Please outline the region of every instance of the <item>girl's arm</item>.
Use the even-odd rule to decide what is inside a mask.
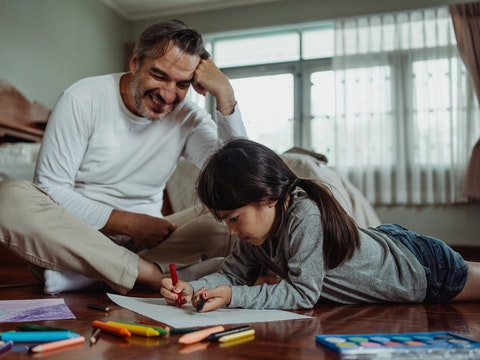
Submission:
[[[318,208],[312,204],[292,218],[287,226],[288,232],[280,237],[275,258],[268,258],[261,248],[240,242],[233,253],[227,260],[221,272],[211,274],[190,283],[191,289],[185,285],[180,290],[185,301],[192,301],[195,297],[194,304],[198,302],[200,295],[206,290],[207,298],[213,298],[204,305],[204,311],[210,311],[222,306],[237,307],[255,309],[305,309],[312,308],[319,300],[325,275],[323,256],[323,235]],[[278,274],[282,279],[278,284],[271,284],[254,285],[262,269],[263,264],[272,269],[281,269]]]
[[[244,244],[237,243],[237,245],[230,256],[225,261],[225,263],[221,271],[203,277],[198,280],[189,283],[180,279],[174,287],[172,281],[169,277],[165,278],[161,281],[161,287],[160,292],[168,304],[173,305],[177,304],[176,300],[179,294],[184,304],[191,302],[195,307],[198,303],[201,296],[207,296],[210,304],[205,307],[204,311],[211,311],[229,304],[231,296],[231,285],[248,284],[253,285],[257,280],[262,270],[260,264],[256,258],[250,254],[250,250],[246,249]],[[205,295],[202,294],[209,289]],[[252,245],[245,245],[248,247]]]
[[[287,233],[279,239],[277,257],[269,259],[260,248],[241,243],[227,263],[221,274],[213,274],[191,283],[196,290],[203,286],[207,288],[208,297],[215,295],[229,300],[228,306],[255,309],[299,309],[312,308],[319,300],[321,293],[325,274],[323,256],[323,235],[318,208],[312,204],[307,209],[291,218]],[[257,264],[264,264],[273,269],[280,269],[277,274],[283,279],[278,283],[270,285],[266,284],[252,286],[258,278],[259,273],[254,273],[254,269],[261,271]],[[224,289],[225,284],[231,291],[231,297]],[[205,306],[205,310],[211,310],[210,307]]]
[[[323,256],[323,236],[320,219],[318,213],[303,214],[294,219],[289,227],[289,233],[281,239],[279,245],[283,251],[285,264],[283,274],[278,274],[283,279],[277,284],[266,284],[255,286],[232,286],[232,298],[229,306],[256,309],[305,309],[312,308],[319,300],[321,293],[325,274]]]

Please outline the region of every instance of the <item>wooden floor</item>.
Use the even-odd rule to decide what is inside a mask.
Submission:
[[[315,342],[315,334],[348,334],[426,332],[449,331],[480,341],[480,303],[458,304],[426,305],[395,305],[349,306],[333,304],[318,304],[313,310],[299,311],[299,313],[312,316],[312,319],[249,324],[255,329],[255,340],[246,343],[223,348],[216,343],[200,343],[186,347],[178,343],[178,335],[156,338],[148,338],[133,336],[128,341],[103,333],[98,343],[92,346],[88,341],[81,345],[41,355],[50,359],[86,359],[90,360],[99,359],[203,359],[207,360],[224,359],[270,359],[274,360],[307,359],[341,359],[336,353],[323,347]],[[104,292],[61,293],[54,298],[63,298],[77,319],[38,322],[46,325],[72,329],[88,339],[92,331],[91,322],[95,320],[107,321],[112,320],[135,322],[135,321],[152,322],[150,319],[117,306],[110,301]],[[0,299],[35,299],[52,297],[43,294],[41,284],[35,285],[35,281],[25,269],[24,265],[10,265],[8,272],[2,271],[0,265]],[[26,352],[24,343],[17,343],[12,350],[0,356],[1,360],[12,359],[30,359],[37,356]],[[111,308],[109,313],[88,309],[87,303],[105,304]],[[136,289],[130,295],[134,296],[157,297],[158,295],[144,289]],[[18,323],[0,323],[0,331],[16,330]],[[418,358],[428,359],[427,355]],[[373,357],[361,357],[367,359]]]

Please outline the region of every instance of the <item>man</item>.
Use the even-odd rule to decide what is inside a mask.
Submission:
[[[163,218],[161,212],[164,188],[180,157],[185,157],[200,167],[222,142],[234,137],[242,137],[246,134],[230,82],[210,59],[200,34],[179,20],[174,20],[152,25],[142,33],[134,49],[129,72],[93,77],[78,81],[63,92],[50,116],[38,158],[33,184],[18,180],[10,180],[0,184],[0,241],[14,252],[45,272],[45,293],[80,289],[96,280],[104,281],[115,291],[126,294],[137,282],[159,290],[161,278],[168,276],[168,263],[175,262],[181,267],[206,259],[225,255],[232,249],[227,232],[206,214],[193,210]],[[217,125],[209,115],[185,97],[190,86],[203,95],[210,93],[216,100]]]

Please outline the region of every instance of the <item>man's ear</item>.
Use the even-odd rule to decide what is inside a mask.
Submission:
[[[137,56],[133,55],[132,56],[130,59],[129,64],[130,71],[131,73],[135,73],[138,68],[138,60]]]

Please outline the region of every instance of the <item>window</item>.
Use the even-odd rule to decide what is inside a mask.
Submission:
[[[262,143],[279,153],[281,153],[293,147],[294,132],[293,111],[294,94],[293,87],[293,74],[280,74],[278,75],[268,75],[236,79],[232,79],[232,85],[235,89],[236,97],[240,104],[242,104],[242,114],[247,132],[250,138],[255,139],[261,139]]]
[[[280,153],[297,146],[323,153],[329,159],[329,163],[350,179],[374,204],[438,204],[464,201],[460,193],[461,182],[472,147],[478,137],[479,127],[473,120],[479,113],[468,76],[457,53],[455,39],[447,8],[437,8],[409,12],[361,17],[301,26],[244,33],[211,35],[208,39],[214,60],[231,80],[243,115],[249,137],[270,147]]]
[[[291,32],[278,33],[245,37],[231,38],[214,42],[214,56],[217,66],[222,67],[230,67],[248,65],[252,64],[275,63],[283,61],[299,60],[299,37],[297,33]]]

